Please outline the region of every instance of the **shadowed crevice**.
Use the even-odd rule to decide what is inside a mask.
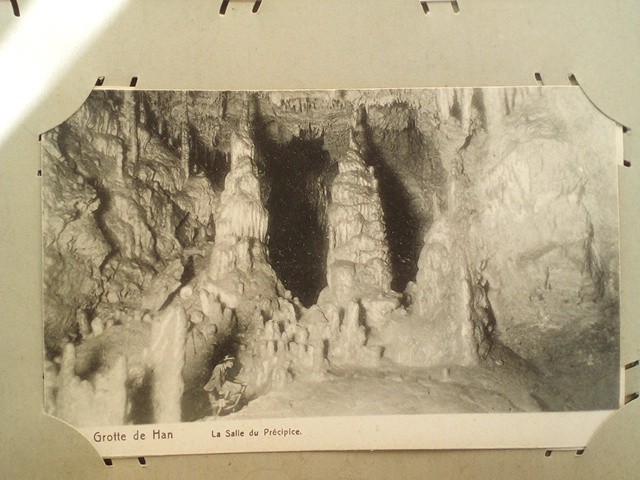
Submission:
[[[326,265],[327,241],[325,224],[327,197],[326,174],[330,164],[329,154],[323,147],[324,137],[312,128],[303,129],[286,144],[279,144],[270,138],[264,124],[258,120],[256,124],[256,149],[263,162],[267,194],[265,201],[269,216],[267,239],[270,255],[270,262],[284,286],[306,306],[314,304],[320,292],[326,285]]]

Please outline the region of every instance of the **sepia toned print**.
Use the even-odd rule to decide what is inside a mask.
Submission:
[[[617,408],[619,400],[618,210],[615,124],[597,111],[577,88],[516,88],[235,92],[95,91],[72,117],[43,136],[43,259],[45,350],[45,411],[77,427],[301,417],[608,410]]]

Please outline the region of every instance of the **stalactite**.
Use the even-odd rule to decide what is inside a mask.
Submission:
[[[500,126],[505,113],[505,94],[503,90],[498,88],[487,88],[483,90],[482,98],[485,112],[485,129],[490,133],[495,132]]]
[[[460,111],[460,118],[461,128],[464,132],[468,132],[470,127],[471,113],[471,102],[473,90],[469,88],[462,88],[456,90],[457,94],[458,103]]]
[[[449,119],[450,115],[450,110],[452,105],[452,101],[450,97],[452,94],[453,90],[443,88],[436,90],[435,96],[436,94],[436,104],[438,111],[438,115],[441,123],[445,122]]]
[[[123,158],[118,158],[117,170],[121,177],[128,173],[132,172],[138,162],[139,156],[138,125],[138,103],[134,91],[124,91],[123,94],[124,101],[123,108],[126,124],[128,142],[126,152],[126,166]]]
[[[181,148],[180,152],[181,160],[181,166],[182,174],[185,180],[189,177],[190,149],[189,119],[188,102],[188,95],[187,91],[182,91],[182,99],[183,109],[181,123]]]

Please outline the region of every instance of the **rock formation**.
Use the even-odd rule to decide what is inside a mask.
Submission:
[[[512,368],[537,374],[549,392],[563,391],[568,401],[549,393],[545,409],[607,408],[617,401],[613,386],[605,394],[591,393],[577,383],[590,375],[607,387],[617,379],[618,259],[614,124],[598,114],[577,90],[511,88],[310,92],[94,92],[74,116],[43,136],[43,270],[46,362],[46,410],[76,425],[133,422],[196,420],[210,413],[202,387],[216,363],[227,354],[238,357],[238,377],[248,383],[248,400],[302,381],[324,382],[336,371],[365,368],[485,368],[508,361]],[[107,409],[101,391],[114,399]]]
[[[249,136],[248,127],[246,123],[241,126],[238,133],[232,133],[230,159],[230,170],[225,179],[225,186],[220,199],[221,208],[216,220],[216,239],[210,263],[209,275],[214,281],[237,269],[245,273],[253,270],[254,262],[266,263],[264,245],[267,229],[268,215],[262,203],[260,186],[254,161],[255,156],[253,142]]]
[[[297,375],[321,371],[324,366],[321,360],[313,359],[314,349],[307,344],[308,332],[297,322],[298,314],[293,306],[297,301],[285,290],[270,264],[266,244],[268,214],[264,206],[256,164],[255,144],[252,136],[250,102],[243,98],[238,126],[230,135],[230,169],[225,179],[225,187],[220,199],[220,209],[216,216],[216,241],[213,245],[207,270],[197,282],[201,289],[201,298],[210,298],[202,303],[220,304],[237,318],[239,331],[237,355],[242,368],[242,376],[250,385],[248,392],[252,396],[268,388],[277,388]],[[322,350],[315,349],[315,354],[323,354]]]
[[[417,366],[444,364],[470,365],[478,363],[490,350],[495,322],[492,309],[487,297],[486,286],[480,270],[475,270],[468,258],[467,247],[460,231],[455,231],[456,225],[446,217],[442,217],[430,228],[419,262],[419,268],[416,283],[408,287],[407,291],[412,301],[410,315],[405,318],[396,316],[395,321],[388,324],[384,334],[389,346],[385,352],[388,357],[400,363]]]
[[[158,423],[173,423],[181,421],[181,401],[184,389],[184,382],[182,374],[185,360],[185,351],[187,327],[187,321],[186,312],[181,308],[169,308],[164,311],[157,320],[153,322],[148,358],[148,368],[151,378],[151,403],[154,414],[153,420]]]
[[[338,173],[333,182],[331,190],[331,203],[328,213],[328,225],[329,245],[327,257],[327,280],[329,288],[339,303],[358,298],[372,289],[387,293],[390,289],[391,274],[389,266],[386,240],[382,209],[377,189],[377,184],[372,167],[367,167],[361,152],[362,148],[357,143],[351,132],[349,150],[338,161]]]
[[[385,304],[391,304],[391,309],[397,307],[397,299],[391,292],[391,273],[388,258],[388,249],[382,209],[378,191],[378,185],[373,166],[367,166],[365,159],[365,146],[357,141],[363,142],[363,112],[359,111],[355,122],[349,132],[349,142],[347,152],[337,160],[338,172],[333,181],[331,191],[331,201],[327,214],[328,222],[327,287],[320,295],[317,303],[323,312],[327,325],[328,359],[334,363],[374,361],[381,357],[381,347],[367,344],[372,328],[377,335],[377,330],[384,322],[383,315],[377,314]]]
[[[96,372],[92,381],[80,379],[75,373],[75,347],[69,343],[64,350],[61,361],[60,370],[56,378],[56,407],[51,408],[50,412],[70,424],[76,426],[102,426],[119,425],[125,423],[127,407],[127,394],[125,385],[127,378],[126,357],[119,357],[112,367]]]

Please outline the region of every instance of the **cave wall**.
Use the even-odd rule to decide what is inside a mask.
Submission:
[[[583,364],[595,350],[617,352],[618,249],[617,172],[615,165],[616,125],[597,111],[579,90],[568,92],[532,93],[518,101],[494,131],[472,143],[463,154],[465,173],[475,181],[469,193],[477,204],[469,230],[475,259],[486,263],[483,273],[489,284],[489,297],[496,316],[501,340],[526,358],[542,358],[545,349],[555,351],[557,342],[563,342],[566,354],[575,353]],[[593,340],[594,330],[602,336],[598,341]]]
[[[43,136],[43,237],[44,249],[45,321],[47,348],[56,353],[65,341],[88,331],[85,324],[98,317],[101,322],[120,323],[138,307],[153,276],[167,268],[177,259],[186,264],[184,249],[196,247],[213,236],[212,218],[219,196],[204,176],[190,176],[181,166],[181,160],[156,132],[149,131],[138,120],[140,99],[128,98],[133,92],[94,92],[77,112],[66,122]],[[177,282],[184,271],[169,268]],[[104,305],[108,305],[102,319],[97,311]]]
[[[425,319],[429,327],[412,320],[406,322],[410,335],[404,334],[403,319],[393,323],[391,337],[405,337],[407,341],[396,348],[409,363],[444,361],[448,358],[465,358],[462,351],[476,351],[480,356],[488,344],[482,339],[495,330],[495,338],[538,366],[553,370],[561,356],[566,364],[588,367],[600,361],[611,374],[615,370],[617,350],[618,260],[617,174],[615,166],[615,124],[597,112],[580,91],[550,91],[527,89],[448,90],[439,92],[435,117],[417,120],[422,130],[435,146],[439,165],[437,178],[445,178],[431,193],[433,201],[422,218],[427,228],[415,283],[406,290],[414,302],[409,311]],[[439,338],[449,338],[467,339],[456,354],[439,349]],[[424,333],[421,337],[414,334],[422,328]],[[455,329],[468,332],[461,336]]]

